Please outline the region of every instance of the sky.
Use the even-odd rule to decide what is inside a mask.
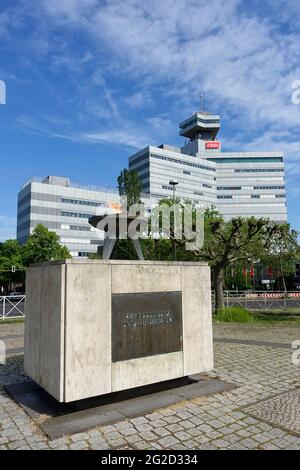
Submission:
[[[199,109],[199,94],[204,93],[206,110],[221,115],[220,139],[223,151],[281,151],[285,152],[289,223],[300,232],[300,213],[298,203],[300,195],[300,105],[292,102],[293,82],[300,79],[300,0],[209,0],[108,0],[0,0],[0,78],[6,85],[6,104],[0,104],[0,241],[16,236],[17,193],[24,182],[33,176],[61,175],[79,183],[116,186],[116,179],[121,169],[127,166],[129,155],[146,146],[164,143],[179,145],[183,143],[178,134],[178,124]]]

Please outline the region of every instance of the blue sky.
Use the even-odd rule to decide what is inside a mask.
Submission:
[[[300,0],[255,0],[251,2],[234,0],[153,0],[149,1],[129,0],[0,0],[0,79],[5,81],[7,89],[7,104],[0,107],[0,241],[15,235],[17,193],[22,183],[32,176],[63,175],[81,183],[115,186],[116,177],[127,164],[128,156],[146,145],[181,144],[177,124],[199,108],[199,94],[204,92],[207,110],[222,115],[222,128],[220,134],[224,151],[260,151],[277,150],[286,153],[289,222],[300,231],[299,199],[300,105],[291,104],[292,82],[300,79]]]

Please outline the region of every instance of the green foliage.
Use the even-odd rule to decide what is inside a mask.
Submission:
[[[142,184],[139,179],[138,174],[135,170],[129,170],[124,168],[121,172],[117,180],[119,193],[120,196],[127,196],[127,208],[134,204],[138,203],[140,201],[140,197],[142,190]]]
[[[115,245],[112,255],[112,259],[127,260],[137,260],[138,258],[133,245],[132,241],[129,239],[118,239]]]
[[[22,253],[23,261],[25,266],[29,266],[30,264],[54,260],[61,260],[66,259],[71,257],[69,251],[65,246],[61,246],[59,242],[59,238],[57,234],[48,230],[47,228],[40,224],[35,227],[35,228],[32,234],[27,241],[23,248]]]
[[[247,323],[251,323],[254,321],[253,317],[249,311],[248,311],[244,308],[240,306],[236,307],[223,307],[222,309],[218,310],[216,316],[215,315],[215,320],[219,322],[230,322]]]
[[[17,240],[8,240],[0,244],[0,285],[5,286],[12,282],[15,283],[19,283],[24,281],[25,275],[24,265],[22,257],[22,248]],[[12,274],[12,266],[15,266],[16,272]]]

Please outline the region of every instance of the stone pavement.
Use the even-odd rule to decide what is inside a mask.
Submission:
[[[293,340],[300,339],[300,327],[220,324],[214,325],[214,335],[219,340],[215,344],[215,370],[208,375],[239,385],[237,389],[227,393],[185,401],[138,418],[123,421],[111,426],[95,428],[87,432],[50,441],[26,414],[5,392],[3,387],[7,384],[25,380],[22,374],[23,354],[14,352],[22,347],[23,324],[0,324],[0,340],[6,339],[7,348],[10,352],[6,365],[0,365],[0,450],[9,449],[134,449],[180,449],[300,449],[300,437],[287,430],[288,424],[285,416],[280,417],[275,405],[269,416],[274,416],[274,424],[268,424],[260,418],[259,410],[264,407],[256,403],[289,391],[295,391],[279,399],[286,402],[286,409],[293,409],[291,428],[298,430],[299,418],[298,412],[300,377],[300,365],[296,366],[292,364],[291,349],[240,343],[223,343],[219,339],[243,339],[290,344]],[[267,401],[267,408],[277,403],[278,399]]]

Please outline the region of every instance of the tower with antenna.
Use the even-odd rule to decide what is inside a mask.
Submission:
[[[194,154],[207,150],[220,150],[220,143],[213,143],[216,139],[220,126],[220,115],[214,115],[205,110],[204,105],[204,94],[200,93],[200,107],[199,111],[195,113],[184,121],[179,124],[179,135],[189,139],[189,142],[181,149],[183,153]]]

